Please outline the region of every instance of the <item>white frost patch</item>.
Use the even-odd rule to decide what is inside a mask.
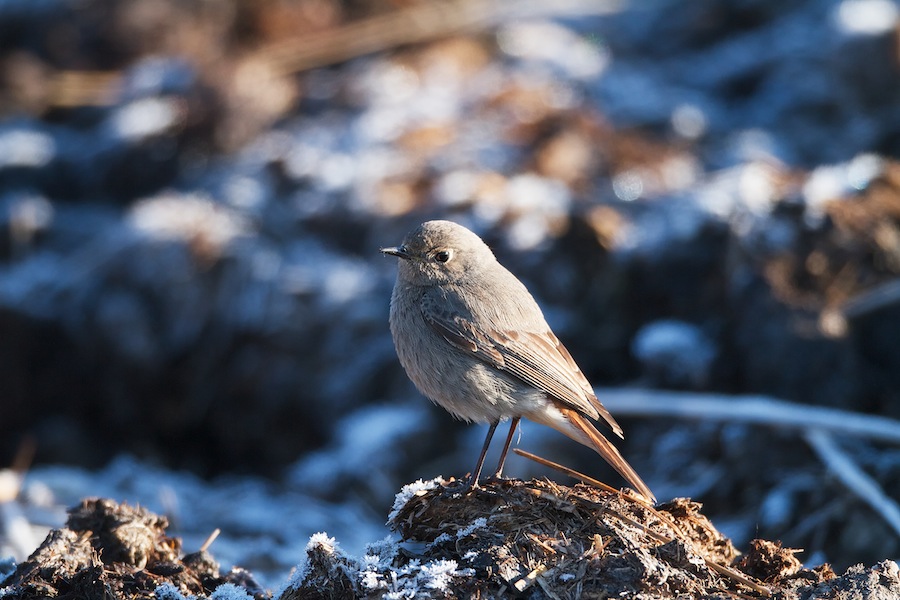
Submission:
[[[428,563],[421,567],[419,578],[426,588],[442,591],[446,591],[453,577],[474,575],[474,570],[470,569],[459,570],[456,560],[440,560],[440,561]]]
[[[307,552],[313,550],[318,549],[329,555],[334,555],[339,549],[339,545],[335,538],[329,536],[324,532],[319,532],[312,535],[309,540],[306,547]]]
[[[201,194],[183,194],[168,193],[140,201],[129,211],[128,222],[134,229],[152,238],[168,240],[202,241],[206,247],[220,249],[229,244],[236,238],[249,232],[250,227],[246,220],[236,213],[214,202],[209,198]]]
[[[368,562],[376,560],[382,565],[389,565],[399,551],[399,540],[392,535],[388,535],[381,540],[371,543],[366,546],[366,553],[364,560]]]
[[[412,483],[405,485],[395,497],[391,511],[388,517],[388,523],[393,521],[405,504],[414,497],[420,495],[429,490],[437,488],[444,480],[441,476],[435,478],[427,481],[420,479]]]
[[[453,540],[454,538],[447,533],[445,531],[435,538],[429,545],[429,547],[439,545],[446,542]]]
[[[439,177],[433,193],[440,203],[451,207],[462,206],[470,202],[477,192],[484,173],[474,170],[461,169],[448,172]]]
[[[706,380],[718,351],[714,343],[696,325],[676,320],[659,320],[647,324],[638,331],[632,343],[632,352],[648,373],[662,379],[667,383],[688,383],[701,386]]]
[[[182,117],[183,110],[179,102],[170,98],[145,98],[127,104],[116,110],[111,119],[110,126],[115,136],[127,140],[139,140],[164,133],[179,122]]]
[[[479,517],[474,521],[470,524],[456,533],[456,537],[458,540],[463,538],[469,535],[478,529],[485,528],[488,520],[484,517]]]
[[[570,76],[581,79],[597,77],[610,62],[610,54],[605,46],[591,42],[564,26],[546,21],[515,23],[502,27],[497,36],[499,47],[508,55],[524,59],[544,61],[560,69]]]
[[[460,569],[456,561],[450,560],[431,561],[423,564],[417,560],[413,560],[403,567],[396,567],[392,564],[399,550],[398,541],[391,536],[369,545],[366,554],[360,559],[348,556],[340,550],[335,539],[324,533],[317,533],[310,538],[307,550],[316,550],[333,556],[333,566],[359,585],[359,590],[367,595],[374,593],[382,593],[384,598],[409,599],[432,597],[431,591],[446,592],[455,577],[469,577],[474,575],[474,569]],[[295,589],[301,586],[310,568],[305,564],[297,568],[280,594],[286,589]],[[430,489],[420,487],[433,483],[419,481],[406,487],[411,489]]]
[[[40,231],[48,228],[52,223],[55,212],[52,204],[45,197],[32,195],[24,195],[10,198],[8,202],[0,202],[0,211],[5,203],[9,216],[9,229],[14,243],[27,243]]]
[[[708,129],[708,120],[706,115],[700,107],[693,104],[683,103],[675,107],[672,112],[671,119],[671,124],[674,131],[682,137],[691,140],[696,140],[705,134]]]
[[[286,589],[294,589],[300,586],[305,579],[309,572],[308,553],[313,550],[318,550],[330,556],[336,555],[340,556],[344,554],[335,538],[329,536],[324,532],[319,532],[314,534],[310,537],[305,549],[306,553],[302,562],[293,569],[287,581],[279,591],[276,597],[281,595]]]
[[[843,33],[853,35],[868,35],[872,36],[886,34],[894,29],[900,16],[900,8],[891,0],[843,0],[835,10],[834,19],[837,26]]]
[[[367,570],[360,572],[360,584],[363,589],[370,592],[373,591],[387,588],[387,584],[383,575],[373,570]]]
[[[366,587],[370,590],[381,589],[387,590],[382,598],[389,599],[399,599],[429,598],[433,596],[429,591],[447,592],[454,577],[471,577],[475,573],[473,569],[460,569],[456,561],[452,560],[439,560],[421,564],[414,559],[406,566],[387,575],[375,573],[364,573],[365,582],[376,587]]]
[[[807,179],[803,186],[802,192],[807,209],[807,218],[816,222],[824,218],[826,203],[854,194],[863,189],[884,171],[885,165],[885,160],[875,154],[862,154],[855,157],[850,162],[833,165],[823,165],[814,169]]]
[[[39,168],[48,164],[56,155],[56,144],[53,138],[46,133],[23,129],[11,129],[0,133],[0,168],[17,167],[28,167]]]
[[[154,595],[157,600],[188,600],[179,590],[177,587],[172,584],[167,582],[160,585],[154,590]],[[194,596],[190,596],[190,598],[194,598]]]
[[[504,197],[506,215],[514,217],[508,228],[508,238],[511,246],[521,251],[535,248],[552,236],[553,223],[566,215],[570,209],[572,201],[568,188],[559,181],[530,174],[516,175],[507,181]],[[476,206],[474,211],[479,212],[480,208]]]
[[[210,596],[210,600],[254,600],[245,590],[234,584],[226,583],[217,587]]]
[[[454,536],[452,536],[445,532],[436,537],[432,542],[428,544],[428,547],[433,547],[448,542],[462,539],[479,529],[486,527],[487,523],[487,519],[484,517],[480,517],[465,527],[457,531]]]

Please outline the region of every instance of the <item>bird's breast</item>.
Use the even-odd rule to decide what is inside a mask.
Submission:
[[[396,293],[392,299],[390,315],[390,326],[396,350],[402,366],[419,391],[459,419],[472,422],[492,422],[520,415],[546,403],[544,394],[477,358],[474,354],[458,349],[431,328],[424,319],[420,306],[421,297],[407,292]]]

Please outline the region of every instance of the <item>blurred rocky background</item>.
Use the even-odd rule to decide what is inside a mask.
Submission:
[[[718,394],[762,394],[796,402],[900,419],[900,6],[891,0],[538,1],[439,0],[9,0],[0,2],[0,465],[34,451],[33,464],[15,501],[24,523],[59,526],[62,507],[94,494],[141,502],[168,514],[190,544],[218,526],[226,531],[214,550],[259,571],[283,574],[302,557],[308,534],[325,529],[352,549],[376,538],[396,490],[412,479],[465,474],[472,464],[485,429],[456,423],[414,391],[394,355],[386,320],[396,264],[377,253],[424,219],[449,218],[473,228],[532,290],[557,333],[594,384]],[[661,498],[690,495],[739,547],[755,535],[805,549],[804,562],[871,563],[900,554],[900,530],[834,478],[804,435],[776,427],[651,417],[624,419],[623,452]],[[900,448],[846,435],[838,445],[889,497],[900,497]],[[518,445],[619,485],[618,479],[590,451],[526,423]],[[28,554],[8,531],[0,537],[1,554]],[[513,457],[509,475],[545,473]]]

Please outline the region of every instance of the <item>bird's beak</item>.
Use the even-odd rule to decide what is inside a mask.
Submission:
[[[391,247],[381,248],[380,251],[385,254],[398,257],[407,260],[411,258],[411,256],[406,250],[404,246],[400,246],[398,247]]]

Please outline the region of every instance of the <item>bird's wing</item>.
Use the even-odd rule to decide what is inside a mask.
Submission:
[[[464,316],[447,309],[445,302],[432,301],[426,296],[421,305],[423,317],[431,328],[453,346],[476,357],[486,363],[515,377],[558,400],[563,404],[595,419],[601,416],[617,435],[622,436],[622,429],[596,397],[590,385],[567,350],[549,328],[536,332],[516,330],[502,330],[480,327]]]

